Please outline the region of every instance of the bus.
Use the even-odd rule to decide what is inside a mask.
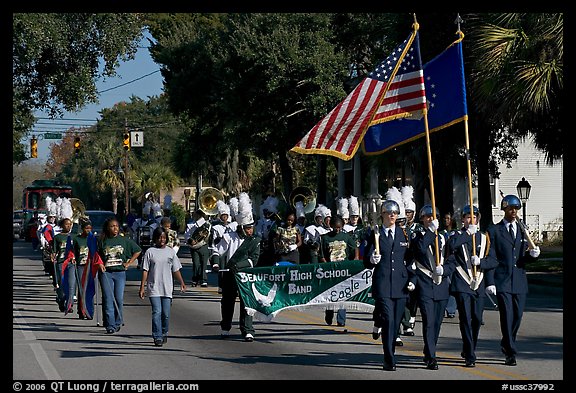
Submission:
[[[72,187],[68,185],[63,185],[59,182],[55,180],[34,180],[31,185],[24,187],[22,194],[22,209],[24,216],[24,222],[23,224],[25,229],[24,233],[26,241],[30,241],[30,226],[36,224],[29,222],[35,214],[43,213],[47,213],[45,205],[45,200],[48,195],[54,200],[59,197],[72,198]]]

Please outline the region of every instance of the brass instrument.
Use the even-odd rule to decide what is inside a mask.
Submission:
[[[188,240],[188,242],[192,249],[197,249],[201,247],[207,243],[210,232],[210,226],[206,227],[205,224],[207,223],[204,219],[200,219],[204,221],[195,229],[193,233]],[[196,223],[199,224],[199,222]]]
[[[300,201],[304,204],[304,210],[305,214],[313,212],[316,207],[316,199],[314,191],[307,187],[299,186],[294,189],[291,193],[289,199],[291,205],[295,210],[296,206],[296,203]]]
[[[208,187],[201,191],[199,198],[199,207],[205,214],[210,216],[215,215],[218,213],[217,203],[218,199],[224,201],[224,197],[223,193],[219,190],[212,187]]]
[[[80,219],[83,218],[87,218],[86,214],[85,213],[86,210],[85,206],[81,200],[77,198],[69,198],[70,203],[72,208],[73,214],[71,219],[74,224],[78,224]]]

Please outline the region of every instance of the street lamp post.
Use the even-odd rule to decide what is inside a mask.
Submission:
[[[521,181],[517,184],[517,188],[518,196],[521,202],[522,202],[523,214],[523,221],[526,222],[526,203],[529,198],[531,187],[530,183],[524,178],[526,177],[522,177]]]
[[[128,175],[128,163],[127,154],[125,154],[125,171],[122,167],[120,163],[116,171],[119,174],[123,174],[125,191],[125,199],[124,214],[124,218],[126,218],[129,212],[129,193],[128,186],[129,182]]]

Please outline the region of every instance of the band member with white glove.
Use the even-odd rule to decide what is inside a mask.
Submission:
[[[477,230],[477,224],[481,218],[478,208],[474,205],[472,212],[469,205],[465,205],[461,212],[462,228],[451,237],[449,243],[449,256],[446,263],[454,266],[455,271],[452,276],[450,288],[450,293],[455,297],[458,311],[459,323],[462,340],[462,350],[461,355],[464,359],[466,367],[475,367],[476,357],[475,352],[482,323],[482,319],[486,294],[491,294],[484,278],[486,273],[497,266],[494,250],[490,245],[490,239],[487,234]],[[473,211],[474,220],[471,219]]]
[[[489,227],[488,232],[498,263],[497,268],[492,271],[493,276],[489,282],[495,286],[498,307],[500,315],[500,322],[502,337],[500,344],[502,351],[506,357],[505,364],[509,366],[517,366],[516,357],[517,353],[516,338],[521,322],[528,292],[528,284],[526,275],[525,264],[535,261],[539,254],[539,249],[529,250],[529,242],[518,221],[517,211],[523,206],[520,200],[516,195],[506,195],[501,202],[501,208],[504,212],[504,218],[499,222]]]
[[[449,278],[452,274],[454,267],[450,265],[444,265],[444,253],[446,241],[444,236],[437,234],[438,226],[438,220],[433,218],[432,205],[426,205],[421,208],[419,216],[424,230],[412,232],[411,247],[416,264],[417,290],[416,295],[422,318],[422,331],[424,342],[424,362],[429,370],[438,370],[438,365],[436,358],[436,348],[441,326],[449,296]],[[436,208],[436,216],[441,215]],[[438,251],[436,247],[436,240],[438,244]],[[437,259],[436,252],[440,253]]]
[[[409,283],[415,286],[415,278],[411,269],[407,269],[407,261],[411,261],[409,246],[409,239],[405,231],[400,227],[395,225],[400,209],[398,203],[393,200],[385,200],[381,206],[382,227],[376,227],[377,232],[371,231],[363,258],[364,266],[369,269],[373,269],[372,284],[372,296],[375,301],[375,306],[373,314],[374,325],[373,338],[377,339],[381,334],[384,356],[383,367],[385,371],[396,371],[395,350],[395,341],[400,325],[409,291]]]

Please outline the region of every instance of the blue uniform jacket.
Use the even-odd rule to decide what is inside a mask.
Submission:
[[[462,267],[465,272],[469,271],[465,256],[463,246],[466,250],[466,254],[469,261],[472,255],[472,237],[463,228],[450,238],[448,246],[450,255],[445,263],[454,265],[454,271],[451,282],[450,291],[472,294],[476,294],[481,297],[485,297],[486,276],[490,270],[495,268],[498,264],[494,250],[491,244],[489,235],[479,232],[475,234],[476,255],[480,257],[480,265],[475,267],[484,273],[484,277],[476,291],[472,290],[469,284],[456,269],[457,266]],[[486,240],[486,245],[484,251],[484,255],[480,255],[481,249],[481,244],[483,236]]]
[[[370,233],[366,247],[366,251],[363,258],[364,266],[369,269],[373,268],[372,285],[372,297],[376,299],[389,298],[404,298],[408,296],[407,284],[409,280],[415,284],[415,278],[412,273],[407,269],[406,262],[410,260],[409,244],[409,240],[401,227],[395,226],[394,239],[391,250],[388,245],[385,238],[383,229],[380,228],[379,246],[382,257],[380,263],[373,265],[370,261],[370,257],[374,251],[375,238],[373,232]]]
[[[414,271],[417,277],[416,290],[419,296],[427,297],[436,300],[444,300],[449,298],[449,294],[450,278],[456,266],[448,264],[443,264],[443,272],[441,284],[435,284],[432,278],[417,267]],[[420,231],[416,231],[412,234],[411,247],[415,261],[419,263],[434,274],[435,268],[435,242],[436,234],[428,229]],[[443,236],[439,234],[439,247],[440,253],[444,253],[445,244],[445,240]],[[430,254],[430,247],[432,250],[432,254]]]
[[[516,237],[513,241],[503,220],[498,223],[490,226],[487,231],[491,240],[491,246],[494,250],[498,263],[497,267],[489,272],[486,277],[486,285],[496,285],[497,292],[516,294],[524,294],[528,293],[528,286],[525,268],[525,264],[536,260],[536,258],[531,257],[527,251],[528,246],[528,242],[517,223]]]

